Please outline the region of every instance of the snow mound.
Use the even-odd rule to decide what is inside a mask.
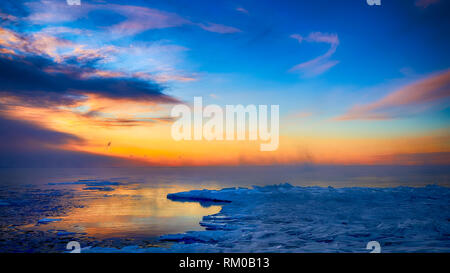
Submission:
[[[450,252],[450,188],[435,186],[428,186],[420,188],[403,187],[389,188],[351,188],[295,187],[289,184],[281,184],[261,187],[255,185],[252,189],[244,188],[230,188],[219,190],[198,190],[169,194],[168,198],[175,201],[208,202],[221,202],[222,209],[218,214],[205,216],[200,223],[207,230],[165,235],[159,238],[163,241],[175,242],[169,248],[141,248],[134,246],[118,249],[89,248],[88,252],[368,252],[365,247],[369,241],[378,241],[381,245],[381,252]]]

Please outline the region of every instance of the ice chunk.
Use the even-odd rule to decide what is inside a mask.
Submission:
[[[204,190],[202,191],[198,191],[186,192],[169,194],[168,193],[167,198],[174,201],[193,201],[220,202],[229,203],[232,201],[230,200],[226,200],[225,197],[221,199],[214,197],[214,194],[209,193]]]

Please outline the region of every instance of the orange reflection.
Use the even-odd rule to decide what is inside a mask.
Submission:
[[[189,230],[204,230],[199,224],[203,216],[220,212],[220,206],[203,207],[197,202],[172,202],[165,197],[170,193],[189,190],[180,186],[146,188],[137,188],[132,185],[118,186],[114,191],[109,192],[91,191],[84,191],[82,186],[76,188],[82,193],[80,202],[84,207],[76,208],[72,210],[65,216],[60,217],[61,221],[37,227],[44,230],[54,229],[59,230],[65,230],[70,232],[85,233],[89,236],[93,236],[97,238],[130,237],[148,237],[159,236],[164,234],[185,232]]]

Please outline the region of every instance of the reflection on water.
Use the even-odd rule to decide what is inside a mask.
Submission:
[[[174,186],[149,187],[144,185],[130,184],[115,186],[113,191],[85,190],[83,185],[63,185],[52,185],[52,188],[73,188],[76,192],[75,197],[81,206],[73,208],[65,215],[58,217],[61,221],[37,226],[33,224],[24,226],[26,228],[44,230],[63,230],[68,232],[85,233],[98,239],[118,237],[132,238],[153,237],[169,233],[178,233],[190,230],[202,230],[198,223],[204,215],[214,214],[221,210],[219,206],[202,207],[199,203],[186,203],[172,202],[166,198],[168,193],[183,191],[193,188]]]

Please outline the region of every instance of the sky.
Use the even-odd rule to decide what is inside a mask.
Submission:
[[[254,1],[250,0],[220,1],[165,0],[161,1],[81,1],[81,5],[68,5],[65,0],[0,1],[0,167],[37,166],[170,166],[307,164],[371,165],[449,165],[450,158],[450,2],[441,0],[382,0],[380,6],[369,6],[365,0],[339,1]],[[195,96],[202,96],[204,104],[280,105],[280,146],[275,152],[261,152],[256,141],[175,141],[170,133],[174,118],[170,116],[171,107],[181,103],[191,105]]]

